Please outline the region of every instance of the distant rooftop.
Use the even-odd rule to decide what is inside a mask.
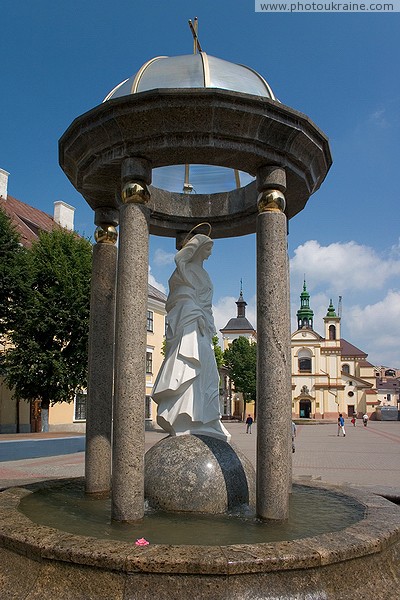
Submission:
[[[150,284],[148,284],[148,295],[149,297],[162,302],[165,303],[167,300],[167,296],[161,291],[156,288]]]
[[[37,240],[39,235],[39,231],[49,232],[55,229],[60,229],[60,225],[50,215],[19,200],[8,195],[6,199],[0,198],[0,207],[4,210],[11,220],[20,236],[22,245],[27,247],[31,246],[33,242]]]
[[[246,332],[251,332],[255,331],[253,327],[246,317],[236,317],[230,319],[224,328],[219,330],[221,333],[228,332],[233,332],[237,331]]]

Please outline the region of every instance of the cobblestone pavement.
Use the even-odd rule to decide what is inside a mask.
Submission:
[[[347,484],[372,488],[376,491],[391,496],[400,497],[400,422],[369,422],[366,429],[359,420],[356,427],[346,422],[346,437],[338,437],[336,424],[297,425],[296,451],[293,455],[293,476],[296,481],[311,479],[334,484]],[[84,452],[80,453],[5,462],[0,462],[0,489],[18,485],[23,485],[42,480],[84,476]],[[246,434],[246,425],[238,423],[228,423],[227,427],[232,435],[232,440],[248,457],[255,466],[257,428],[254,424],[252,434]],[[146,432],[146,450],[166,435],[160,431]],[[15,436],[6,436],[11,440]]]

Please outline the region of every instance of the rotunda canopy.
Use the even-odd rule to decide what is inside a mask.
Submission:
[[[121,203],[121,169],[126,159],[135,158],[146,161],[151,167],[150,226],[151,234],[175,237],[189,231],[200,222],[209,222],[213,228],[213,238],[226,237],[254,233],[256,226],[258,192],[255,178],[260,169],[267,167],[283,169],[286,177],[286,214],[289,219],[302,210],[310,195],[319,188],[332,162],[327,138],[306,116],[279,102],[268,84],[258,73],[247,67],[210,56],[200,50],[197,54],[170,57],[157,57],[144,64],[136,74],[117,85],[99,105],[76,119],[60,139],[60,164],[71,181],[97,213],[96,220],[101,224],[103,210],[117,211]]]
[[[176,89],[185,88],[213,88],[229,90],[268,98],[276,100],[271,88],[261,75],[247,66],[234,63],[208,55],[204,51],[198,54],[194,54],[170,57],[164,56],[155,57],[144,64],[138,72],[116,86],[106,97],[103,102],[119,97],[155,89],[166,88]]]
[[[276,100],[271,88],[263,77],[249,67],[211,56],[202,51],[197,54],[184,55],[171,57],[163,56],[156,57],[148,61],[133,75],[116,86],[106,97],[103,102],[129,95],[157,89],[212,88],[234,91]],[[244,171],[228,169],[221,166],[186,164],[155,168],[153,174],[153,183],[156,187],[173,192],[195,193],[199,194],[229,191],[249,184],[255,179]]]

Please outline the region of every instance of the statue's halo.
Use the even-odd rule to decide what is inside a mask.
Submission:
[[[208,237],[210,237],[211,232],[212,228],[210,223],[206,222],[202,222],[193,227],[189,232],[182,244],[182,248],[184,247],[193,236],[195,230],[202,226],[208,226],[208,233],[204,234]]]

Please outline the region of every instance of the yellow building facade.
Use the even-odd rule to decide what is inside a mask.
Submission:
[[[146,426],[153,427],[156,422],[156,405],[150,398],[154,382],[163,360],[162,350],[165,328],[165,311],[166,295],[149,284],[147,318],[147,338],[146,361],[144,368],[146,372],[146,386],[143,397],[145,408]],[[12,393],[0,377],[0,433],[14,433],[18,431],[22,433],[41,432],[40,405],[39,401],[31,404],[22,400],[18,402],[12,398]],[[86,391],[76,393],[74,401],[70,403],[64,402],[51,406],[49,412],[49,431],[84,433],[86,428]]]
[[[156,415],[157,407],[151,398],[152,389],[163,359],[162,349],[165,332],[165,319],[166,313],[165,309],[166,297],[162,292],[149,284],[148,289],[147,324],[147,336],[146,363],[144,367],[146,374],[146,387],[143,398],[145,405],[145,411],[146,427],[152,428],[156,422]],[[86,393],[76,393],[73,403],[58,403],[51,407],[49,413],[49,431],[71,431],[84,432],[86,428]]]

